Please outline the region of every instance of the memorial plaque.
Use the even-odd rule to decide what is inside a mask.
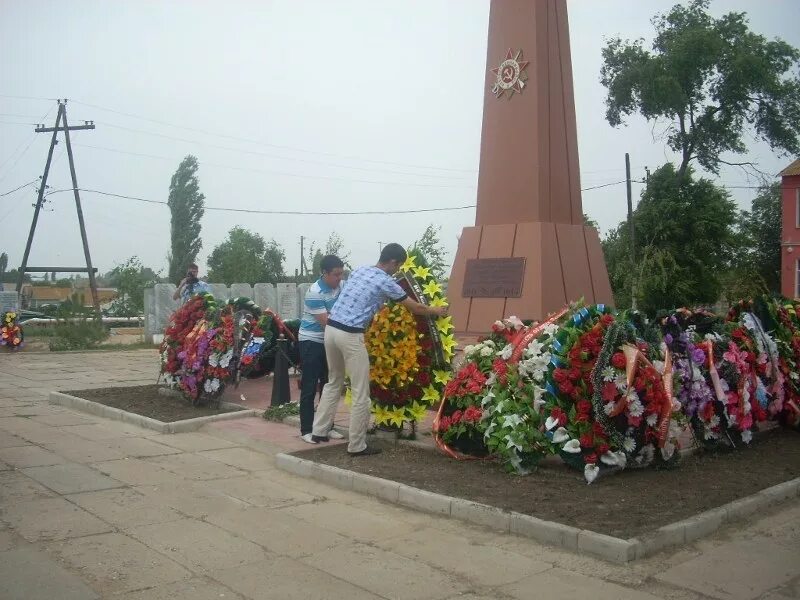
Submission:
[[[495,298],[521,297],[522,293],[526,259],[524,257],[508,258],[467,259],[462,293],[462,297]]]

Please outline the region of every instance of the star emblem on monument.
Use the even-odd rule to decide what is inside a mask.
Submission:
[[[527,73],[524,71],[530,62],[523,60],[523,51],[520,49],[514,53],[513,49],[509,48],[504,58],[497,68],[491,68],[491,72],[496,76],[496,80],[492,88],[492,92],[498,98],[502,97],[504,94],[508,94],[509,99],[513,96],[515,92],[522,93],[527,81]]]

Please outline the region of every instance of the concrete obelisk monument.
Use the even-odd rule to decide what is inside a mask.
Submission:
[[[469,335],[487,332],[495,320],[512,315],[525,319],[539,319],[582,296],[587,302],[612,303],[613,299],[598,233],[594,228],[584,226],[579,178],[579,163],[566,0],[491,0],[480,165],[475,226],[463,228],[448,288],[448,297],[457,333]]]

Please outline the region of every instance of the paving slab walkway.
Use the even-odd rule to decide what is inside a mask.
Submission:
[[[41,599],[121,598],[130,600],[293,599],[526,599],[541,597],[572,599],[781,600],[800,596],[800,505],[782,505],[687,547],[627,565],[614,564],[537,544],[531,540],[413,511],[288,474],[274,467],[274,454],[303,447],[294,427],[251,418],[215,424],[193,433],[162,434],[47,404],[48,391],[115,385],[140,385],[156,381],[157,352],[145,350],[64,354],[0,353],[0,598]]]

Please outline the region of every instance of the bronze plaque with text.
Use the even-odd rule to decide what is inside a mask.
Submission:
[[[464,297],[495,298],[521,297],[523,284],[526,259],[522,257],[512,258],[467,259],[462,295]]]

